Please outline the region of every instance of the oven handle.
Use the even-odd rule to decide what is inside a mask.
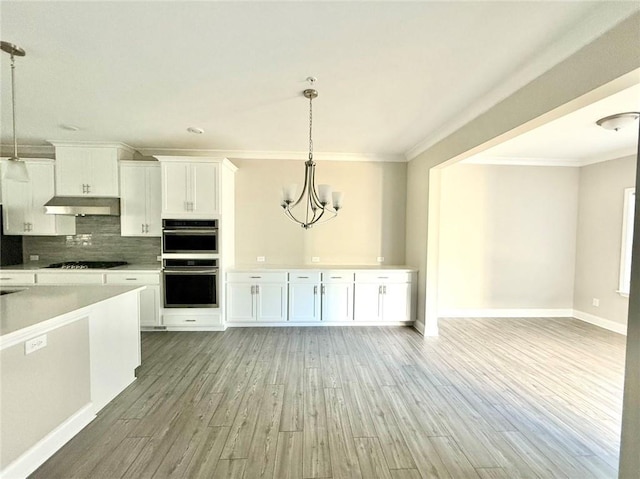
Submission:
[[[168,270],[163,270],[164,274],[179,275],[191,275],[195,274],[202,275],[209,275],[218,273],[218,269],[206,270]]]
[[[164,235],[165,234],[188,235],[205,235],[214,234],[218,232],[218,228],[215,229],[199,230],[163,230]]]

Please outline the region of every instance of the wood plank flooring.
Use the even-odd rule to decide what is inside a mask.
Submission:
[[[34,473],[32,478],[237,478],[254,479],[347,478],[380,479],[473,478],[617,478],[625,338],[574,319],[450,319],[441,321],[441,337],[424,339],[409,327],[252,328],[231,329],[223,333],[143,333],[143,363],[137,380],[101,412],[97,418]]]

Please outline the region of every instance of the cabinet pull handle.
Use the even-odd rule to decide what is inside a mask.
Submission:
[[[11,280],[14,278],[10,277],[1,277],[0,280],[6,281],[7,280]]]
[[[124,278],[128,281],[133,281],[137,280],[137,278]]]
[[[255,286],[256,290],[256,294],[259,294],[260,293],[260,289],[259,285],[257,285]]]
[[[325,287],[323,284],[321,287],[321,294],[324,295],[325,293]]]
[[[141,233],[144,233],[145,231],[145,225],[143,224],[141,224]]]
[[[262,277],[260,276],[250,276],[251,279],[259,279]]]
[[[342,276],[332,276],[329,278],[334,279],[342,279]]]
[[[387,292],[386,289],[386,285],[383,285],[383,294],[385,294],[385,296]]]
[[[254,295],[255,293],[255,286],[252,285],[251,288],[251,294]]]
[[[196,320],[194,319],[186,319],[185,322],[196,322]]]
[[[90,185],[88,183],[87,186],[87,193],[89,194],[91,193],[90,189]]]
[[[313,293],[315,295],[317,295],[317,286],[314,286]]]
[[[378,276],[379,279],[388,279],[388,276]]]
[[[149,225],[147,224],[145,224],[145,233],[149,233]]]
[[[296,278],[301,279],[307,279],[310,277],[306,276],[299,276]]]

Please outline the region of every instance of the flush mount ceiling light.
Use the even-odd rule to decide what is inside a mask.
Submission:
[[[201,128],[195,127],[189,127],[188,126],[187,131],[193,134],[203,134],[204,132],[205,131]]]
[[[303,96],[309,100],[309,150],[308,159],[305,163],[305,169],[304,184],[300,195],[296,200],[297,184],[291,184],[283,188],[281,205],[285,214],[289,219],[307,229],[320,222],[325,222],[336,217],[342,206],[342,192],[332,192],[331,185],[321,184],[316,190],[315,181],[315,164],[313,157],[312,122],[313,118],[312,109],[312,100],[318,96],[317,90],[310,88],[303,91]],[[307,80],[312,87],[317,79],[308,76]],[[328,205],[331,200],[332,206]]]
[[[11,78],[12,100],[12,113],[13,135],[13,156],[8,159],[4,176],[7,179],[25,182],[29,180],[29,177],[26,165],[18,156],[17,148],[16,129],[15,87],[15,56],[25,56],[25,51],[21,48],[9,42],[0,41],[0,46],[1,50],[10,54],[11,60]]]
[[[640,112],[626,112],[612,115],[599,119],[596,124],[608,130],[618,131],[623,128],[630,125],[636,121],[640,116]]]

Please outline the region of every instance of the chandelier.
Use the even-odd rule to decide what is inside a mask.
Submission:
[[[303,91],[303,96],[309,100],[309,150],[308,159],[305,163],[305,170],[304,183],[300,195],[296,198],[298,184],[291,184],[283,188],[281,205],[285,214],[289,219],[307,229],[318,223],[323,223],[336,217],[342,206],[342,193],[337,191],[333,192],[330,185],[320,184],[316,189],[315,180],[315,164],[313,157],[312,123],[313,121],[312,100],[318,96],[317,90],[310,88]],[[312,87],[316,79],[310,76],[307,80]]]
[[[11,78],[12,100],[13,145],[13,156],[8,159],[4,178],[24,182],[29,180],[28,172],[25,163],[18,157],[16,133],[16,119],[15,96],[15,56],[25,56],[25,51],[21,48],[9,42],[0,41],[0,49],[10,54],[11,60]]]

